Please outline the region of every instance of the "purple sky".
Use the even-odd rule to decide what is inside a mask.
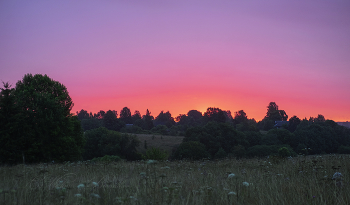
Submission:
[[[75,105],[72,112],[83,109],[93,112],[110,109],[119,111],[126,106],[132,110],[139,110],[143,115],[147,108],[156,116],[161,110],[169,111],[175,116],[186,113],[192,108],[203,112],[208,107],[216,107],[233,112],[243,109],[251,119],[261,120],[266,113],[266,107],[272,100],[291,117],[295,115],[301,118],[322,114],[328,119],[339,121],[350,121],[350,1],[284,1],[280,0],[266,1],[93,1],[36,1],[38,0],[0,1],[0,80],[14,84],[27,73],[44,74],[66,85]]]

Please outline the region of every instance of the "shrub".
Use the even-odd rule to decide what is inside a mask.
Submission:
[[[143,155],[143,159],[147,160],[151,159],[152,160],[164,160],[168,159],[168,153],[165,151],[159,148],[151,148],[147,150],[145,155]]]
[[[233,153],[235,157],[236,155],[236,158],[241,158],[245,156],[246,152],[245,147],[241,145],[238,145],[233,147]]]
[[[223,158],[224,158],[228,155],[227,154],[224,149],[220,147],[217,153],[215,154],[214,158],[218,159]]]
[[[291,154],[289,150],[287,149],[289,148],[283,147],[279,149],[278,152],[279,156],[283,158],[290,156],[291,156]]]
[[[94,158],[90,161],[99,162],[117,162],[121,160],[122,159],[118,156],[114,156],[104,155],[106,156]]]
[[[167,135],[168,133],[168,127],[164,125],[157,125],[157,126],[152,128],[151,131],[153,133],[159,133],[157,134]]]
[[[272,154],[276,154],[278,151],[279,150],[275,148],[277,147],[273,145],[258,145],[248,148],[247,152],[247,156],[252,157],[257,156],[261,157],[263,156],[267,156]]]
[[[205,145],[197,141],[188,141],[190,142],[185,142],[181,143],[177,149],[174,154],[174,158],[177,159],[191,159],[196,160],[205,158],[210,157],[210,154],[206,151],[205,146]]]
[[[129,160],[137,160],[138,158],[136,151],[136,147],[139,146],[140,142],[134,135],[124,134],[115,131],[109,130],[103,127],[87,131],[86,131],[84,136],[86,140],[85,149],[83,156],[84,160],[89,160],[98,157],[102,157],[106,155],[116,155],[120,156]]]

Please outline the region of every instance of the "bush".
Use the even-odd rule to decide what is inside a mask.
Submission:
[[[279,156],[283,158],[291,156],[291,154],[289,150],[287,149],[289,148],[283,147],[279,149],[278,152]]]
[[[223,158],[224,158],[228,155],[227,154],[224,150],[224,149],[220,147],[218,151],[215,155],[214,158],[218,159]]]
[[[157,134],[167,135],[168,133],[168,127],[164,125],[157,125],[157,126],[152,128],[151,131],[153,133],[159,133]]]
[[[181,143],[175,152],[174,157],[176,159],[189,159],[196,160],[210,157],[210,154],[206,151],[205,146],[205,145],[197,141],[188,141],[190,142],[185,142]]]
[[[113,162],[117,162],[121,160],[122,159],[118,156],[114,156],[104,155],[106,156],[94,158],[90,161],[97,162],[109,162],[107,163]]]
[[[166,151],[162,150],[159,148],[151,148],[147,150],[145,155],[143,155],[143,159],[147,160],[151,159],[152,160],[164,160],[168,159],[168,153]]]
[[[247,152],[247,156],[252,157],[258,156],[261,157],[270,155],[275,154],[277,154],[278,150],[279,149],[275,147],[277,146],[271,145],[258,145],[248,148]]]
[[[86,140],[85,151],[83,155],[84,160],[88,160],[99,157],[102,157],[106,155],[115,155],[120,156],[129,160],[135,160],[140,159],[136,152],[136,147],[139,146],[140,142],[134,135],[124,134],[115,131],[109,130],[103,127],[87,131],[86,131],[84,136]]]
[[[144,131],[141,127],[134,125],[126,127],[125,127],[120,130],[121,132],[128,133],[140,134],[144,132]]]
[[[241,145],[238,145],[233,147],[233,151],[232,151],[234,155],[235,156],[237,157],[235,158],[241,158],[245,156],[246,152],[245,147]]]

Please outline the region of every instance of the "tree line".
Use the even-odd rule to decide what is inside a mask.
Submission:
[[[288,118],[288,114],[273,101],[268,104],[265,117],[260,121],[248,118],[247,114],[242,110],[236,111],[232,117],[231,111],[210,107],[203,113],[196,110],[191,110],[174,118],[169,111],[161,111],[155,118],[148,109],[143,116],[137,110],[132,114],[128,107],[122,108],[119,113],[115,110],[101,111],[97,113],[92,113],[82,109],[74,115],[71,111],[73,103],[65,86],[58,82],[51,79],[46,75],[36,75],[26,74],[22,80],[17,82],[14,89],[7,83],[3,83],[0,95],[0,163],[7,163],[87,160],[108,155],[116,155],[129,160],[141,159],[140,154],[135,150],[140,143],[134,134],[148,134],[175,135],[184,136],[183,142],[172,152],[171,159],[199,159],[203,158],[244,157],[265,156],[279,153],[282,149],[286,155],[336,153],[350,153],[350,129],[339,125],[331,120],[326,120],[323,115],[302,119],[295,116]]]
[[[138,133],[170,135],[176,135],[185,136],[183,142],[172,154],[173,159],[181,159],[185,158],[194,159],[199,159],[205,157],[213,158],[232,157],[244,157],[265,156],[278,153],[281,148],[286,148],[290,156],[300,154],[316,154],[337,153],[350,154],[350,129],[339,125],[331,120],[326,120],[324,116],[320,114],[315,117],[301,119],[296,116],[288,117],[287,113],[279,108],[275,102],[270,102],[267,107],[267,111],[265,117],[260,121],[248,118],[247,114],[242,110],[235,112],[233,117],[230,111],[209,107],[203,114],[196,110],[191,110],[186,114],[181,114],[174,119],[168,110],[167,112],[161,111],[155,119],[151,114],[149,110],[146,110],[146,114],[141,117],[140,112],[136,110],[132,116],[129,108],[125,107],[121,110],[119,119],[116,111],[108,111],[119,127],[108,128],[125,133]],[[93,129],[97,126],[101,126],[108,127],[106,122],[110,120],[110,116],[105,119],[99,114],[87,114],[87,111],[83,110],[76,113],[82,124],[82,127],[86,130]],[[276,125],[281,122],[285,122],[280,126]],[[102,111],[98,113],[106,113]]]

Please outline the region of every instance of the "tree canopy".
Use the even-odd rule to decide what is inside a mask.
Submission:
[[[15,117],[12,122],[8,122],[9,126],[3,126],[0,131],[8,134],[4,135],[0,135],[3,141],[7,137],[12,146],[1,147],[1,152],[5,152],[12,157],[1,155],[1,161],[7,163],[16,163],[25,160],[29,162],[61,161],[79,159],[83,150],[84,140],[81,130],[81,126],[78,118],[70,113],[73,103],[65,86],[58,82],[51,79],[46,75],[38,75],[26,74],[22,80],[16,83],[16,88],[10,91],[11,100],[15,102],[11,109]],[[8,90],[5,85],[5,88],[1,93],[2,97],[1,103],[6,103],[7,94]],[[6,111],[1,107],[1,112]]]

